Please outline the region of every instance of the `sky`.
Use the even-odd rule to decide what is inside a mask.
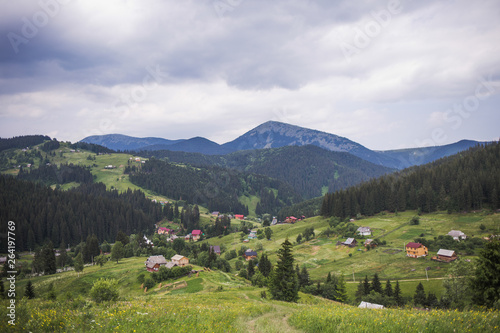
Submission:
[[[62,141],[76,142],[88,136],[117,133],[131,136],[182,139],[201,136],[221,144],[232,140],[266,121],[273,120],[344,136],[371,149],[380,150],[441,145],[467,139],[482,141],[499,140],[500,117],[500,1],[400,1],[196,0],[147,0],[143,1],[117,0],[96,1],[92,0],[0,0],[0,138],[42,133]]]

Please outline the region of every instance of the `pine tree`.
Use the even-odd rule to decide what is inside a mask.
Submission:
[[[282,246],[278,251],[278,260],[276,266],[272,272],[270,282],[269,289],[273,299],[291,302],[296,302],[298,299],[298,278],[293,266],[294,260],[292,253],[292,245],[287,238],[282,244]]]
[[[311,283],[307,269],[305,266],[303,266],[300,272],[299,279],[299,283],[300,287],[302,287],[309,286]]]
[[[474,292],[473,297],[473,302],[479,305],[484,305],[488,307],[492,307],[500,302],[500,265],[498,264],[500,261],[500,241],[494,241],[492,242],[488,242],[480,253],[476,267],[474,277],[472,280],[471,285]]]
[[[394,293],[393,294],[394,300],[397,306],[402,306],[403,304],[403,299],[401,294],[401,290],[399,285],[399,281],[396,281],[396,285],[394,289]]]
[[[365,297],[364,290],[364,286],[363,281],[360,281],[357,287],[357,289],[355,295],[356,302],[360,302],[363,298],[364,295]]]
[[[393,291],[391,283],[389,279],[388,279],[386,283],[385,289],[384,292],[387,297],[392,297],[393,295]]]
[[[29,280],[26,286],[24,296],[28,298],[29,299],[31,299],[35,298],[35,294],[33,285],[32,284],[31,280]]]
[[[5,299],[5,289],[3,279],[0,279],[0,299]]]
[[[370,287],[369,281],[367,276],[365,276],[365,278],[363,282],[363,295],[369,295],[371,290],[371,285]]]
[[[249,260],[247,270],[247,276],[249,280],[252,278],[255,273],[254,264],[253,260]]]
[[[344,281],[344,277],[341,273],[337,283],[336,294],[336,300],[340,302],[345,303],[348,301],[348,297],[345,280]]]
[[[382,291],[382,286],[378,277],[378,275],[376,272],[375,274],[372,281],[371,289],[376,292],[380,294],[382,294],[383,290]]]
[[[263,276],[267,277],[270,275],[272,268],[271,262],[269,260],[265,254],[262,254],[260,259],[258,268],[260,272],[261,272]]]
[[[420,305],[425,306],[427,298],[425,293],[424,288],[421,282],[417,285],[416,290],[414,297],[414,304],[416,305]]]

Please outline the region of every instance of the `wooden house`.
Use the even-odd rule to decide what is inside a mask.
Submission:
[[[158,234],[167,234],[167,236],[170,232],[170,229],[165,227],[159,227],[157,231]]]
[[[234,217],[236,219],[240,220],[244,220],[244,215],[239,214],[235,214]]]
[[[374,247],[378,245],[374,242],[374,240],[373,239],[366,239],[364,243],[364,246],[367,247]]]
[[[183,267],[189,264],[189,260],[188,258],[181,255],[177,255],[176,253],[171,259],[171,260],[175,265]]]
[[[216,254],[220,256],[221,254],[220,246],[210,246],[210,249],[209,247],[210,252],[214,252]]]
[[[345,241],[341,243],[344,245],[350,247],[355,247],[357,243],[357,241],[353,238],[349,238]]]
[[[450,262],[455,260],[458,258],[455,252],[456,251],[451,250],[441,249],[437,252],[437,259],[440,261]]]
[[[146,260],[145,264],[147,271],[152,272],[157,272],[161,266],[165,266],[167,264],[167,260],[161,255],[156,255],[158,256],[151,256]]]
[[[256,252],[251,249],[247,249],[243,256],[244,256],[244,258],[248,261],[252,259],[257,258],[257,252]]]
[[[201,230],[193,230],[191,234],[191,236],[194,241],[198,241],[200,238],[202,234]]]
[[[428,249],[423,245],[419,243],[409,242],[405,247],[407,256],[409,257],[416,258],[422,257],[428,255]]]

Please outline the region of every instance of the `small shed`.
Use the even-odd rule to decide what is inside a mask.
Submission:
[[[357,241],[353,238],[347,238],[347,240],[342,243],[343,245],[351,247],[355,247],[357,243]]]
[[[383,305],[372,303],[362,301],[358,307],[359,308],[377,309],[384,309],[385,307]]]

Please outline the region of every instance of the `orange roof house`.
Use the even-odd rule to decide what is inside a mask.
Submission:
[[[408,257],[417,258],[428,255],[428,249],[423,245],[419,243],[410,242],[405,246],[406,250],[406,253]]]

